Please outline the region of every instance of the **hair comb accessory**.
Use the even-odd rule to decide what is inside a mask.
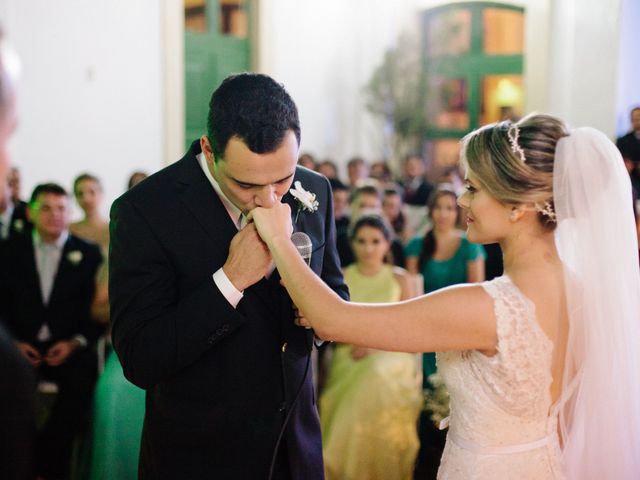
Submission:
[[[535,206],[536,211],[549,218],[549,221],[556,222],[556,214],[552,205],[549,201],[546,201],[542,203],[536,203]]]
[[[522,163],[525,164],[526,162],[526,158],[523,150],[518,143],[520,131],[518,126],[516,124],[512,124],[509,128],[507,133],[508,137],[511,147],[512,152],[518,154]]]

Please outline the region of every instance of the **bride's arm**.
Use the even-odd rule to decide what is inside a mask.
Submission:
[[[492,300],[480,286],[463,286],[453,287],[407,301],[391,304],[361,304],[345,302],[324,284],[307,266],[286,233],[276,233],[272,235],[267,231],[263,237],[270,249],[278,270],[293,301],[300,309],[319,337],[329,340],[360,345],[384,350],[414,352],[476,349],[491,352],[496,350],[496,326]],[[259,231],[266,221],[275,221],[258,217],[257,221]]]

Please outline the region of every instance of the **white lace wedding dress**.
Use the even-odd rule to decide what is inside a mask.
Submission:
[[[490,479],[494,480],[519,479],[564,479],[557,430],[557,411],[551,404],[550,387],[551,381],[552,344],[535,320],[535,305],[522,294],[506,275],[481,285],[494,300],[498,339],[497,354],[490,358],[477,351],[460,351],[437,353],[438,369],[446,384],[450,394],[451,415],[448,436],[437,479]]]

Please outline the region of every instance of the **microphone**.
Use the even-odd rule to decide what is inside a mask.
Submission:
[[[312,243],[310,237],[306,233],[302,232],[294,232],[291,237],[291,240],[301,256],[305,261],[309,265],[310,265],[312,250]]]

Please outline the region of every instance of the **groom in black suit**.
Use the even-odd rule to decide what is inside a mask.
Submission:
[[[296,106],[283,87],[265,75],[242,74],[227,78],[211,96],[207,131],[180,161],[155,174],[119,198],[111,209],[110,295],[114,345],[128,379],[147,391],[140,464],[140,479],[267,479],[273,459],[275,479],[320,479],[324,478],[319,424],[310,368],[313,332],[297,325],[292,302],[280,284],[269,253],[246,216],[255,206],[269,207],[281,201],[290,203],[296,219],[296,231],[304,231],[312,241],[311,268],[344,299],[348,297],[336,253],[331,191],[326,178],[296,165],[301,134]],[[316,196],[317,206],[299,204],[288,191],[294,182]],[[275,449],[282,429],[284,437]]]

